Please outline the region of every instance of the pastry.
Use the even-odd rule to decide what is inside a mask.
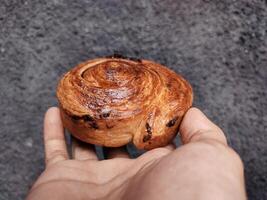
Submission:
[[[122,146],[132,141],[137,148],[147,150],[167,145],[176,135],[182,118],[187,110],[191,107],[193,99],[193,93],[190,84],[182,77],[166,67],[157,63],[148,60],[127,58],[115,54],[114,56],[89,60],[80,64],[69,71],[63,76],[59,82],[57,89],[57,95],[62,119],[64,127],[70,131],[73,136],[85,142],[108,147],[117,147]]]

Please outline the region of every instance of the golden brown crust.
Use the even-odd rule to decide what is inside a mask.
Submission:
[[[189,83],[179,75],[167,68],[159,64],[146,60],[132,60],[117,58],[100,58],[98,59],[90,60],[80,64],[65,74],[59,82],[57,90],[57,95],[60,105],[61,115],[64,126],[76,137],[84,141],[89,143],[111,147],[116,147],[124,145],[132,141],[138,149],[150,149],[167,145],[173,138],[176,134],[181,120],[186,111],[191,107],[193,99],[192,89]]]

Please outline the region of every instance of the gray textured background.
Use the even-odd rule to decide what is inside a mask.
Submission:
[[[247,191],[250,199],[265,200],[267,199],[267,91],[267,0],[193,0],[123,1],[107,0],[101,1],[77,0],[0,0],[0,142],[0,200],[11,199],[23,199],[29,187],[43,169],[42,123],[44,111],[50,106],[56,105],[55,90],[58,79],[66,71],[81,61],[91,58],[112,54],[115,49],[129,56],[151,59],[166,65],[180,73],[192,83],[195,95],[194,104],[199,107],[224,130],[227,135],[230,145],[240,154],[245,164]]]

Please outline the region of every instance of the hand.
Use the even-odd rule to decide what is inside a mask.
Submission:
[[[44,136],[46,163],[46,169],[36,181],[28,195],[27,200],[37,200],[56,199],[60,200],[97,199],[144,199],[148,200],[169,199],[219,200],[223,199],[232,200],[241,200],[246,199],[245,194],[243,167],[241,159],[227,144],[226,139],[221,129],[206,118],[204,114],[199,110],[195,108],[191,108],[186,114],[180,126],[181,139],[184,145],[174,150],[174,147],[170,145],[166,147],[152,150],[135,159],[130,159],[126,153],[117,149],[110,152],[108,160],[98,161],[92,146],[88,145],[83,145],[76,141],[73,150],[73,159],[70,159],[67,153],[62,124],[60,117],[58,108],[50,108],[46,114],[44,124]]]

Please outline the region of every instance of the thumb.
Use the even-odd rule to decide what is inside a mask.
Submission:
[[[197,141],[210,139],[215,140],[224,144],[227,145],[227,141],[225,136],[222,130],[216,125],[207,118],[199,109],[195,108],[190,108],[185,115],[181,123],[180,128],[180,132],[182,143],[184,144]]]

